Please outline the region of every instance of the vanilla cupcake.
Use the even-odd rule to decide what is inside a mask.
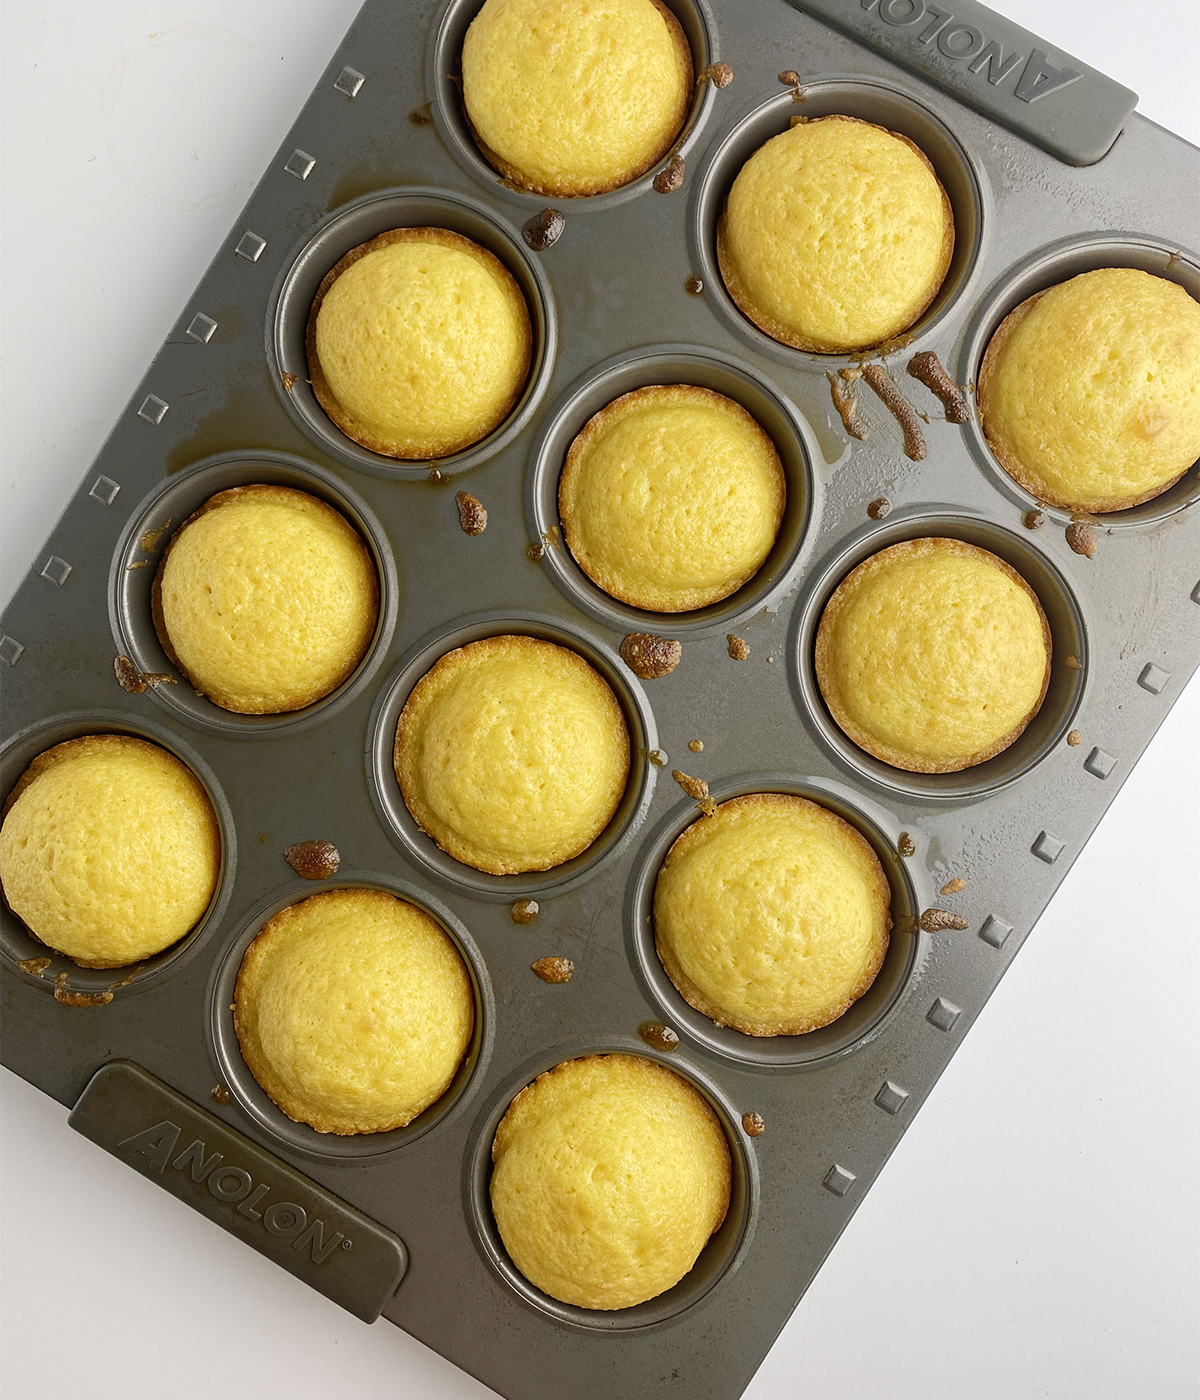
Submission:
[[[984,762],[1014,743],[1040,708],[1049,682],[1052,637],[1036,593],[1012,567],[988,551],[955,539],[926,537],[894,545],[868,558],[843,580],[826,605],[816,637],[815,664],[819,688],[834,720],[855,744],[895,768],[924,773],[955,772]]]
[[[660,1295],[684,1278],[729,1210],[732,1164],[726,1135],[707,1101],[680,1075],[639,1055],[591,1055],[556,1065],[515,1097],[495,1133],[490,1196],[494,1218],[505,1248],[516,1267],[533,1285],[557,1300],[583,1308],[613,1310],[631,1307]]]
[[[756,793],[727,801],[689,826],[673,844],[657,875],[653,910],[656,950],[667,974],[686,1001],[716,1023],[757,1037],[806,1034],[835,1020],[872,986],[889,944],[891,890],[875,852],[859,832],[834,813],[801,797],[776,793]]]
[[[0,875],[5,901],[38,940],[87,968],[122,967],[157,954],[186,935],[206,912],[215,892],[221,865],[221,838],[216,816],[204,787],[184,764],[157,745],[124,735],[95,735],[61,743],[38,756],[20,778],[7,802],[0,837]]]
[[[692,96],[693,68],[690,48],[675,15],[658,0],[487,0],[467,31],[462,52],[463,101],[470,126],[485,157],[509,182],[551,197],[591,196],[627,184],[648,170],[667,153],[684,125]]]
[[[419,826],[456,860],[491,874],[509,874],[550,869],[584,852],[612,820],[623,794],[629,770],[630,744],[623,710],[606,681],[574,651],[529,636],[504,635],[484,639],[445,654],[415,686],[404,707],[397,728],[394,763],[405,804]]]
[[[559,486],[559,505],[566,544],[584,572],[607,593],[628,604],[653,611],[682,612],[713,604],[736,591],[758,572],[774,544],[782,518],[786,494],[784,473],[774,444],[753,417],[737,402],[702,387],[678,385],[644,387],[618,398],[592,418],[571,445]]]
[[[174,536],[159,567],[153,591],[154,622],[164,650],[198,691],[226,710],[251,714],[272,714],[302,709],[333,691],[354,672],[375,634],[380,590],[373,560],[363,540],[338,511],[307,493],[274,485],[254,485],[226,490],[211,498]]]
[[[1167,490],[1200,456],[1200,305],[1178,284],[1133,268],[1106,268],[1085,273],[1029,297],[1004,319],[990,341],[978,377],[980,420],[990,446],[1008,474],[1041,502],[1083,512],[1111,512],[1134,506]]]
[[[257,1082],[286,1115],[321,1132],[346,1135],[376,1133],[405,1126],[445,1094],[468,1050],[474,1025],[474,996],[469,976],[456,946],[435,920],[409,903],[379,890],[356,888],[324,891],[285,909],[270,920],[246,950],[235,986],[234,1023],[243,1058]]]
[[[874,348],[905,332],[929,307],[947,275],[954,247],[954,224],[950,202],[927,157],[909,138],[848,116],[832,116],[803,122],[767,141],[743,166],[731,188],[718,226],[717,255],[724,283],[741,312],[773,339],[805,351],[840,353]]]
[[[517,404],[529,373],[533,336],[527,304],[513,276],[491,252],[455,232],[422,226],[388,231],[347,253],[323,279],[311,310],[307,335],[307,356],[313,391],[324,411],[345,434],[376,453],[407,460],[443,458],[463,450],[495,431]]]

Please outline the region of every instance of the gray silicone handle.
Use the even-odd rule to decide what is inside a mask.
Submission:
[[[1137,102],[1136,94],[1071,56],[1055,50],[1022,27],[974,0],[791,0],[794,6],[823,20],[1071,165],[1083,166],[1097,162],[1109,151]]]

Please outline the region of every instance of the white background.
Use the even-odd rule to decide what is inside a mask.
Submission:
[[[1197,868],[1200,863],[1200,685],[1193,685],[1168,719],[747,1391],[747,1400],[816,1395],[852,1400],[1195,1398],[1200,1392],[1196,1326],[1200,1315],[1200,1113]],[[9,598],[352,19],[358,0],[7,0],[3,5],[3,440],[1,598]],[[3,1072],[3,1339],[0,1374],[8,1400],[278,1396],[464,1400],[492,1393],[387,1323],[365,1327],[67,1129],[63,1108]],[[1142,113],[1200,144],[1200,8],[1194,0],[1008,0],[999,8],[1048,40],[1140,91]]]

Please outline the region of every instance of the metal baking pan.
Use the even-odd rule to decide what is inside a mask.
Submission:
[[[959,245],[945,289],[898,358],[933,348],[960,382],[971,382],[989,332],[1029,292],[1089,267],[1128,262],[1200,290],[1186,202],[1196,151],[1135,116],[1096,165],[1067,165],[817,19],[778,3],[677,7],[699,62],[728,62],[734,84],[702,87],[684,146],[684,187],[659,195],[647,179],[612,195],[567,205],[564,237],[541,254],[524,244],[520,227],[547,202],[503,187],[473,151],[448,74],[472,5],[398,7],[369,1],[4,618],[5,790],[36,752],[71,735],[111,728],[155,738],[189,762],[213,792],[226,839],[223,884],[205,922],[98,1008],[64,1007],[49,994],[58,971],[84,995],[114,981],[58,961],[39,979],[12,966],[40,950],[5,916],[6,1064],[64,1102],[75,1103],[100,1066],[128,1059],[404,1242],[408,1271],[382,1313],[507,1395],[630,1395],[670,1383],[681,1395],[738,1394],[1196,663],[1196,469],[1159,500],[1111,519],[1094,561],[1069,551],[1061,512],[1033,533],[1020,520],[1029,503],[993,462],[975,426],[951,427],[913,384],[909,396],[930,415],[927,459],[912,464],[881,405],[868,405],[868,440],[847,444],[824,375],[845,359],[798,355],[759,336],[724,296],[712,257],[716,210],[742,159],[795,113],[851,112],[912,135],[933,160],[955,206]],[[587,1049],[648,1049],[635,1033],[651,1017],[675,1026],[683,1043],[664,1059],[711,1097],[735,1149],[735,1208],[693,1272],[671,1293],[622,1315],[588,1315],[541,1298],[505,1261],[486,1210],[486,1152],[511,1094],[541,1068]],[[481,1031],[460,1083],[424,1120],[386,1140],[325,1140],[281,1117],[244,1071],[224,1008],[239,952],[273,910],[312,891],[281,864],[283,847],[312,835],[335,841],[345,858],[335,884],[373,882],[424,903],[457,935],[476,979]],[[809,793],[855,822],[886,860],[898,930],[880,980],[845,1019],[807,1038],[748,1043],[690,1012],[662,976],[647,935],[646,900],[661,853],[696,810],[666,775],[673,764],[701,774],[717,798],[762,788]],[[409,686],[442,650],[495,630],[524,630],[575,646],[611,679],[638,749],[625,805],[594,849],[548,876],[487,877],[454,865],[414,830],[389,776],[391,730]],[[824,599],[852,564],[889,542],[927,533],[957,534],[1007,557],[1039,591],[1054,633],[1056,665],[1046,705],[1018,744],[987,766],[943,778],[897,774],[852,749],[828,719],[813,686],[810,639]],[[385,599],[375,646],[343,690],[300,716],[255,720],[227,715],[181,686],[127,696],[112,680],[114,655],[166,671],[147,612],[153,532],[227,485],[262,480],[295,483],[334,502],[358,524],[375,552]],[[536,358],[524,400],[493,439],[437,467],[399,467],[342,440],[305,395],[301,333],[315,281],[348,247],[399,223],[442,223],[492,247],[521,282],[535,320]],[[593,411],[625,389],[676,378],[708,385],[745,402],[775,437],[789,477],[789,511],[772,559],[739,596],[669,625],[599,595],[554,543],[554,486],[566,443]],[[670,677],[641,684],[615,654],[628,630],[663,630],[683,641],[684,662]],[[915,923],[951,874],[967,881],[953,905],[969,929],[926,934]],[[473,540],[459,532],[452,494],[462,485],[489,506],[488,532]],[[575,959],[571,984],[547,988],[528,969],[544,951]],[[543,904],[537,923],[514,929],[508,904],[531,894]],[[768,1133],[751,1141],[738,1126],[744,1110],[762,1113]],[[788,66],[801,73],[803,106],[775,74]],[[728,631],[751,643],[748,662],[727,658]],[[894,856],[901,830],[915,837],[914,858]],[[1129,589],[1129,579],[1151,576],[1157,599]],[[893,509],[875,522],[865,506],[883,495]],[[1148,227],[1147,170],[1157,195]]]

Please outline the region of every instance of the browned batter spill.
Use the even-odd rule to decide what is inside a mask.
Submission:
[[[927,449],[915,412],[889,377],[881,364],[873,363],[863,367],[863,378],[897,420],[903,430],[905,455],[913,461],[921,461],[926,457]]]
[[[531,965],[531,969],[542,981],[553,984],[562,984],[569,981],[574,971],[574,966],[572,961],[563,957],[547,956],[536,961]]]
[[[766,1126],[764,1118],[759,1113],[751,1111],[743,1114],[742,1119],[743,1130],[749,1137],[757,1137],[763,1134]]]
[[[1022,517],[1022,522],[1025,527],[1030,530],[1035,530],[1041,527],[1045,521],[1045,514],[1040,510],[1031,510],[1024,513]]]
[[[523,899],[515,902],[511,907],[511,918],[514,923],[524,925],[533,922],[537,917],[540,911],[540,907],[538,901],[531,899]]]
[[[654,749],[647,752],[647,757],[652,764],[657,767],[664,767],[667,761],[667,756],[661,749]]]
[[[673,778],[689,796],[696,800],[700,800],[709,797],[709,789],[705,780],[688,775],[677,769],[672,769]]]
[[[483,533],[487,526],[488,512],[477,496],[465,491],[459,491],[455,497],[461,530],[469,536],[477,536]]]
[[[840,417],[847,435],[862,441],[865,436],[865,428],[860,421],[857,412],[857,403],[853,393],[840,376],[832,372],[827,372],[833,404]]]
[[[282,376],[282,385],[285,391],[290,393],[298,381],[299,376],[293,372],[285,372]]]
[[[308,840],[290,846],[284,851],[285,860],[297,874],[308,880],[322,880],[332,878],[340,866],[340,852],[331,842],[320,840]]]
[[[916,850],[916,843],[908,832],[904,831],[900,833],[897,842],[897,852],[901,857],[906,858],[913,856]]]
[[[676,154],[665,167],[656,174],[652,183],[654,190],[660,193],[668,193],[676,191],[681,188],[684,180],[685,164],[681,156]]]
[[[734,76],[732,68],[726,62],[717,62],[707,66],[701,70],[697,77],[697,85],[707,81],[711,82],[715,88],[722,89],[730,85]]]
[[[139,537],[139,549],[145,553],[152,553],[156,548],[161,538],[171,524],[171,520],[169,519],[160,526],[145,532]]]
[[[140,560],[131,563],[126,566],[126,571],[132,571],[147,567],[151,561],[149,560]]]
[[[679,1044],[679,1036],[673,1029],[661,1022],[649,1021],[639,1026],[638,1035],[648,1044],[663,1051],[673,1051]]]
[[[966,886],[965,880],[956,877],[943,885],[940,891],[942,895],[951,895],[961,892]]]
[[[1065,664],[1068,669],[1077,670],[1083,669],[1080,661],[1075,655],[1067,655],[1065,659]]]
[[[557,209],[547,208],[529,219],[523,226],[522,235],[529,247],[535,251],[544,251],[549,248],[559,239],[565,228],[565,216]]]
[[[544,545],[540,543],[531,543],[526,546],[525,553],[530,562],[537,563],[543,558],[545,551]]]
[[[211,1089],[209,1095],[210,1099],[219,1104],[226,1104],[230,1102],[231,1096],[228,1087],[222,1084],[218,1084]]]
[[[113,1001],[113,990],[94,993],[75,992],[68,989],[65,984],[69,974],[61,971],[55,979],[54,998],[60,1004],[72,1007],[92,1007],[106,1005]]]
[[[1073,552],[1091,559],[1095,556],[1099,539],[1095,529],[1087,520],[1074,520],[1065,530],[1066,541]]]
[[[427,102],[409,112],[409,122],[416,126],[423,126],[432,124],[433,120],[432,113],[432,102]]]
[[[143,694],[148,687],[164,684],[173,685],[177,684],[176,678],[164,673],[143,673],[126,655],[120,655],[114,659],[114,672],[117,682],[129,694]]]
[[[624,638],[620,646],[620,655],[632,671],[642,679],[661,678],[674,670],[681,660],[682,648],[679,641],[647,633],[631,633]]]
[[[919,918],[919,927],[926,932],[932,933],[948,929],[965,930],[969,927],[968,922],[963,916],[946,910],[935,908],[925,909]]]
[[[943,403],[947,422],[961,425],[970,421],[970,409],[964,394],[946,370],[935,352],[925,350],[913,356],[907,367],[908,374],[917,379],[933,392]]]
[[[686,279],[684,285],[685,291],[692,295],[701,295],[705,287],[703,281],[698,275],[693,274]]]
[[[730,658],[739,661],[744,661],[750,656],[750,646],[744,639],[733,634],[727,634],[727,651]]]
[[[434,463],[430,463],[430,467],[427,479],[432,484],[437,484],[444,480],[443,475],[439,468]]]
[[[787,70],[778,74],[778,80],[784,87],[794,87],[800,84],[800,75],[794,70]]]
[[[697,753],[702,752],[704,748],[704,744],[702,740],[694,739],[688,742],[689,751]]]
[[[867,515],[874,520],[879,520],[884,518],[891,512],[891,502],[886,498],[881,497],[870,502],[867,508]]]
[[[1072,729],[1067,736],[1066,741],[1069,746],[1076,747],[1082,742],[1082,735],[1080,729]]]
[[[51,959],[47,957],[37,957],[18,961],[17,966],[24,972],[34,976],[41,977],[45,971],[51,964]]]

